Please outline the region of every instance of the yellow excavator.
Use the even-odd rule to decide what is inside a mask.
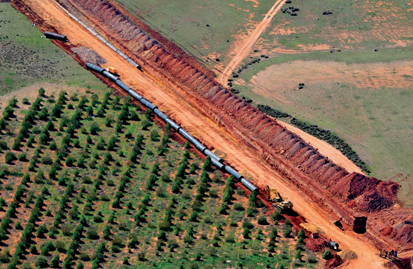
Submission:
[[[290,201],[285,201],[277,190],[272,188],[267,185],[265,189],[266,191],[267,200],[272,202],[273,206],[273,207],[277,208],[282,211],[292,209],[293,205]]]

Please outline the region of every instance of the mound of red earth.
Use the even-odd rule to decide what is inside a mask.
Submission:
[[[299,137],[280,126],[275,119],[269,117],[230,92],[215,81],[212,73],[174,45],[125,12],[122,8],[106,0],[62,0],[58,1],[73,12],[79,12],[110,36],[110,41],[128,50],[131,57],[141,64],[144,69],[157,70],[159,76],[179,87],[192,104],[215,120],[219,118],[222,125],[247,145],[255,149],[275,169],[311,196],[316,202],[335,213],[350,225],[354,214],[362,214],[370,218],[382,210],[392,207],[397,201],[396,195],[400,186],[393,182],[383,182],[377,179],[354,173],[350,173],[323,156]],[[393,227],[401,236],[392,238],[404,243],[410,243],[412,239],[411,234],[412,225],[408,223]],[[372,223],[369,219],[368,231],[372,239],[387,236],[375,228],[385,225],[380,218],[374,218]],[[391,244],[398,244],[393,241],[386,241]]]

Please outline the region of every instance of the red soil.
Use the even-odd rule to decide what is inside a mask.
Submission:
[[[270,118],[224,88],[215,81],[212,73],[181,51],[177,54],[177,48],[168,41],[144,27],[119,7],[106,0],[70,0],[64,2],[68,8],[74,11],[79,11],[97,26],[101,27],[102,32],[107,33],[111,40],[126,48],[144,69],[159,70],[164,77],[157,77],[156,80],[166,80],[171,83],[177,84],[186,91],[187,96],[191,97],[190,103],[214,120],[220,119],[220,123],[233,135],[250,147],[254,148],[276,170],[313,197],[319,204],[328,208],[342,218],[348,224],[352,223],[352,216],[358,213],[369,217],[368,231],[370,239],[376,239],[378,243],[385,244],[378,237],[384,236],[374,227],[383,226],[382,220],[374,216],[384,209],[394,205],[397,201],[397,192],[400,187],[397,183],[389,181],[385,182],[356,173],[349,173],[323,156],[297,136],[279,125],[275,119]],[[390,240],[385,241],[389,244],[410,243],[412,237],[404,236],[404,232],[409,232],[413,227],[409,222],[402,222],[396,230],[400,230],[394,238],[400,243]]]

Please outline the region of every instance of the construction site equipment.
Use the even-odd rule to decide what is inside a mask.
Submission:
[[[327,247],[328,247],[336,251],[340,250],[339,249],[339,244],[337,242],[333,241],[330,239],[330,240],[327,244],[326,242]]]
[[[290,201],[285,201],[277,190],[272,188],[267,185],[265,189],[266,191],[267,200],[272,202],[273,206],[274,207],[280,209],[281,211],[283,210],[287,210],[292,209],[293,205]]]
[[[109,67],[108,66],[107,71],[114,75],[119,76],[117,69],[114,67]]]

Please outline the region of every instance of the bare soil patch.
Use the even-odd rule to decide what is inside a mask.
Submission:
[[[252,84],[256,93],[263,96],[280,98],[279,92],[298,90],[298,84],[304,82],[308,85],[327,82],[326,81],[337,83],[345,83],[352,84],[361,89],[367,89],[392,88],[396,87],[398,88],[411,87],[413,80],[409,74],[413,74],[413,62],[409,61],[402,61],[387,63],[349,64],[338,62],[304,61],[295,61],[271,66],[260,72],[251,79]]]

